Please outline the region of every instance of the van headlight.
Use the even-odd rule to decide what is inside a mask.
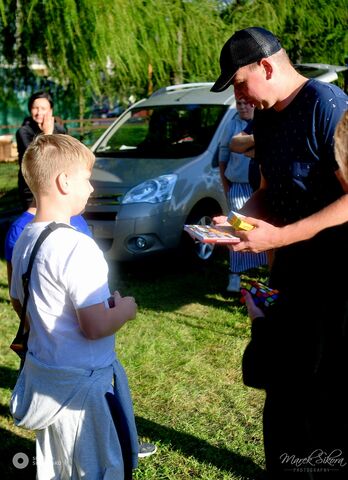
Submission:
[[[175,184],[177,180],[177,175],[173,174],[165,175],[152,179],[150,179],[134,187],[126,193],[122,201],[122,204],[126,204],[143,202],[152,203],[160,203],[171,199]]]

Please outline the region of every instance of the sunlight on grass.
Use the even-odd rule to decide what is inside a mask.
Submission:
[[[217,266],[199,273],[191,272],[184,276],[174,272],[159,272],[160,282],[156,276],[147,278],[133,274],[120,275],[116,282],[122,293],[135,295],[139,307],[137,318],[125,325],[117,335],[117,352],[127,371],[132,392],[137,425],[141,439],[157,443],[158,453],[141,461],[134,476],[134,480],[185,480],[189,479],[220,480],[254,479],[263,469],[263,456],[261,415],[263,400],[263,392],[245,388],[241,376],[241,356],[249,336],[249,320],[238,298],[226,298],[223,294],[222,281],[217,274],[224,267]],[[15,478],[11,460],[14,452],[23,451],[34,456],[34,434],[14,427],[8,409],[10,394],[16,379],[18,365],[17,356],[8,348],[18,324],[9,302],[4,260],[0,262],[1,396],[0,427],[2,432],[1,467],[3,478]]]

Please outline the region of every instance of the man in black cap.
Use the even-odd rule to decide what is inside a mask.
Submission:
[[[333,137],[336,125],[348,106],[346,94],[336,86],[302,76],[294,68],[279,41],[271,32],[259,27],[252,27],[235,32],[222,48],[220,60],[221,74],[211,90],[218,93],[233,85],[236,98],[245,98],[256,107],[253,124],[256,154],[261,170],[261,185],[241,210],[255,228],[247,232],[237,232],[242,241],[232,250],[258,252],[275,249],[274,259],[270,274],[270,286],[281,291],[277,302],[265,315],[271,327],[267,329],[267,353],[270,359],[263,421],[266,464],[269,478],[280,480],[290,477],[313,479],[327,472],[331,478],[348,478],[348,395],[348,290],[345,283],[337,281],[348,268],[348,187],[334,158]],[[218,217],[215,222],[220,223],[226,218]]]

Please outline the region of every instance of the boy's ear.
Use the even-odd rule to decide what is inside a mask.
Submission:
[[[56,183],[59,190],[62,194],[67,194],[69,191],[69,187],[68,176],[65,172],[61,172],[57,177],[56,179]]]

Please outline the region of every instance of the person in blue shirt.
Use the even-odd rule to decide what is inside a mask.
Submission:
[[[13,249],[16,242],[26,225],[34,219],[36,212],[35,200],[33,199],[29,208],[18,217],[10,226],[5,238],[5,259],[7,263],[7,273],[9,289],[11,284],[12,266],[11,262],[12,258]],[[74,227],[80,232],[92,237],[91,231],[82,215],[78,215],[71,217],[70,223]]]
[[[234,137],[242,132],[252,120],[254,108],[242,98],[236,101],[236,113],[227,125],[223,133],[219,147],[219,167],[221,180],[230,210],[238,212],[250,197],[253,191],[249,182],[250,166],[251,157],[253,157],[254,145],[252,145],[250,153],[245,151],[238,153],[230,149]],[[230,250],[230,266],[229,281],[227,287],[227,292],[232,292],[239,293],[241,284],[240,274],[250,269],[259,267],[267,264],[267,257],[265,253],[256,254],[254,253],[240,253]]]

